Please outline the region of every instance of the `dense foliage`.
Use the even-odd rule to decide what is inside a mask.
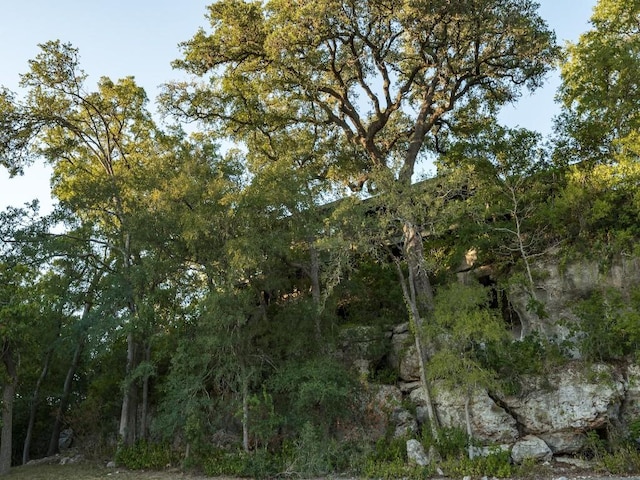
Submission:
[[[396,1],[376,0],[268,1],[223,0],[209,6],[210,31],[201,30],[182,45],[183,57],[174,64],[201,78],[192,84],[167,84],[158,102],[175,124],[159,125],[150,111],[145,93],[130,76],[116,81],[103,77],[93,87],[80,67],[75,47],[55,41],[45,43],[22,78],[25,96],[0,89],[0,164],[17,174],[31,161],[45,161],[53,167],[52,185],[57,204],[53,214],[39,218],[36,207],[0,212],[0,333],[3,397],[1,472],[32,457],[56,454],[61,431],[71,429],[84,452],[112,456],[130,468],[193,467],[212,475],[319,475],[343,470],[382,478],[430,473],[407,465],[405,444],[387,431],[376,444],[364,436],[369,388],[375,382],[395,383],[399,373],[389,368],[386,335],[396,324],[409,323],[420,362],[420,382],[427,393],[435,382],[462,391],[468,400],[476,388],[517,393],[521,376],[541,373],[574,354],[588,361],[630,361],[640,345],[639,290],[590,292],[574,309],[581,323],[571,325],[571,346],[527,331],[514,343],[515,316],[509,296],[525,294],[528,310],[543,319],[549,315],[538,288],[538,258],[573,259],[596,254],[605,269],[616,256],[639,257],[640,231],[638,96],[640,1],[599,0],[590,31],[564,50],[560,96],[564,106],[552,138],[498,124],[496,112],[526,89],[538,88],[560,52],[532,0]],[[441,430],[430,412],[421,432],[423,443],[438,450],[448,471],[455,475],[513,475],[507,454],[468,460],[474,431]],[[367,371],[353,369],[349,350],[366,348],[378,355]],[[183,120],[199,120],[200,130],[187,135],[180,125]],[[419,167],[433,161],[438,172],[418,180]]]

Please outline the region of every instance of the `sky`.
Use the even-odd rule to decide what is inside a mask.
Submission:
[[[191,38],[199,27],[208,27],[205,15],[209,0],[87,0],[6,0],[0,20],[0,85],[19,93],[19,74],[28,72],[28,61],[39,53],[38,44],[53,40],[60,40],[79,49],[81,67],[89,76],[89,82],[95,82],[102,76],[108,76],[113,80],[132,75],[153,103],[162,83],[183,78],[184,74],[171,68],[170,63],[181,55],[177,44]],[[502,115],[502,121],[512,126],[521,126],[547,134],[551,131],[552,118],[559,110],[553,99],[560,82],[558,73],[552,73],[543,88],[532,95],[526,93],[516,105],[506,107]],[[6,170],[0,166],[0,211],[10,205],[19,206],[36,198],[40,200],[43,215],[51,209],[49,181],[50,170],[36,163],[20,177],[10,178]],[[559,45],[575,40],[589,28],[588,21],[597,0],[540,0],[540,14],[556,33]]]

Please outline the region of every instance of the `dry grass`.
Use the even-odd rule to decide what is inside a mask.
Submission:
[[[171,480],[175,479],[194,480],[205,480],[207,477],[189,475],[178,471],[151,472],[141,471],[130,471],[119,468],[108,468],[88,463],[78,463],[80,464],[62,465],[43,465],[14,467],[5,478],[12,480],[95,480],[100,479],[123,480]]]

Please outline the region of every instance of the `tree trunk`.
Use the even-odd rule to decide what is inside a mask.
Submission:
[[[145,440],[148,438],[149,424],[148,414],[149,398],[149,384],[150,374],[146,373],[143,378],[142,393],[142,400],[140,424],[140,438]],[[147,340],[144,351],[144,357],[143,361],[150,365],[151,359],[151,345]]]
[[[249,441],[249,402],[248,379],[246,375],[244,375],[242,381],[242,419],[243,441],[243,447],[244,451],[248,453],[250,448]]]
[[[310,277],[312,288],[312,297],[316,311],[314,312],[315,316],[315,331],[316,341],[318,345],[322,345],[321,319],[320,315],[321,301],[320,270],[320,265],[319,254],[312,238],[308,241],[310,256]]]
[[[9,342],[5,339],[2,352],[2,359],[7,373],[8,381],[3,385],[2,402],[2,426],[0,436],[0,475],[4,475],[8,473],[11,467],[12,453],[12,431],[13,409],[18,380],[17,375],[17,367],[13,356],[13,352]]]
[[[52,456],[59,452],[59,440],[64,420],[64,415],[69,403],[73,383],[73,379],[79,366],[81,357],[85,344],[85,338],[83,337],[78,342],[75,349],[71,364],[68,369],[63,388],[63,391],[57,411],[47,452],[47,456]]]
[[[119,429],[119,434],[120,440],[124,445],[131,446],[135,441],[135,399],[136,393],[135,382],[129,378],[134,368],[136,352],[136,343],[132,331],[127,336],[127,358],[125,374],[125,383]]]
[[[465,418],[466,430],[468,441],[468,456],[471,461],[474,457],[474,448],[472,444],[473,436],[473,431],[470,418],[470,400],[471,394],[468,390],[465,395],[465,402],[464,406],[465,410]]]
[[[50,348],[47,352],[41,373],[37,381],[32,395],[30,407],[28,425],[23,446],[22,465],[26,464],[30,459],[30,450],[38,404],[39,404],[39,395],[41,386],[48,374],[54,349]]]
[[[408,278],[406,278],[399,262],[396,263],[404,298],[409,310],[410,323],[419,360],[420,378],[426,402],[427,413],[429,417],[430,425],[434,438],[438,438],[438,432],[440,425],[432,397],[430,385],[426,373],[426,365],[428,361],[428,354],[426,346],[423,341],[423,315],[431,315],[433,311],[433,293],[424,262],[422,239],[420,234],[415,226],[409,222],[405,222],[403,229],[404,237],[403,252],[408,270]]]

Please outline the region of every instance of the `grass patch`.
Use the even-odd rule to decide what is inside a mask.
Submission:
[[[10,472],[5,478],[12,480],[96,480],[101,479],[134,480],[169,480],[182,478],[192,480],[202,480],[208,477],[199,477],[193,476],[176,471],[132,471],[120,468],[107,468],[103,466],[87,463],[81,463],[70,465],[56,465],[22,466],[12,468]]]

